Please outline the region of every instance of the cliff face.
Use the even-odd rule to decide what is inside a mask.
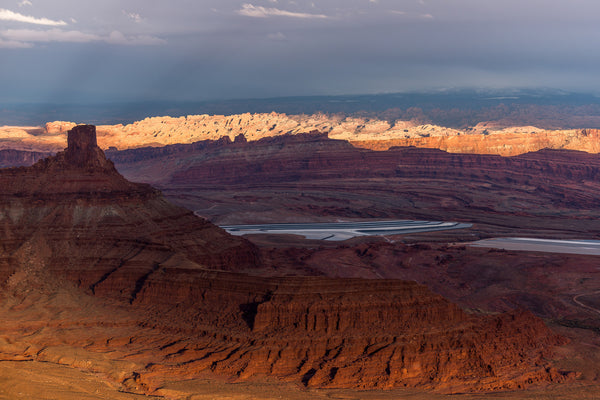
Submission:
[[[0,168],[4,168],[24,166],[29,166],[41,159],[53,155],[53,152],[46,152],[28,151],[20,150],[7,149],[3,150],[0,150]]]
[[[246,114],[226,116],[213,116],[203,115],[174,118],[166,117],[154,117],[128,125],[103,126],[99,128],[103,147],[115,146],[120,149],[144,146],[149,144],[162,145],[181,143],[190,143],[201,140],[216,140],[223,137],[231,139],[242,134],[250,141],[287,134],[297,134],[316,130],[327,134],[329,138],[349,141],[357,146],[377,150],[384,150],[394,146],[411,146],[440,149],[453,153],[497,154],[504,156],[511,156],[539,150],[545,148],[578,150],[593,153],[600,152],[598,130],[546,130],[528,126],[506,127],[483,123],[461,130],[428,124],[418,124],[412,121],[396,121],[392,124],[384,120],[363,118],[319,115],[289,115],[272,113],[268,114]]]
[[[69,131],[68,149],[27,168],[0,170],[0,184],[4,189],[0,197],[0,283],[3,289],[0,304],[0,360],[34,360],[64,364],[105,376],[124,390],[158,394],[166,381],[199,378],[208,372],[240,380],[269,375],[315,387],[387,388],[404,386],[459,390],[485,390],[522,387],[531,383],[566,380],[568,374],[556,372],[544,360],[552,347],[565,342],[531,314],[517,313],[492,316],[468,315],[448,301],[415,283],[395,280],[335,279],[302,276],[273,278],[277,264],[261,264],[257,249],[245,239],[234,237],[188,211],[165,201],[159,192],[149,186],[125,181],[96,145],[93,126],[78,126]]]
[[[504,179],[516,179],[518,184],[545,174],[549,179],[562,180],[593,180],[600,175],[600,158],[596,155],[574,152],[546,150],[508,158],[498,156],[467,154],[453,154],[435,149],[403,148],[393,148],[383,152],[357,150],[345,141],[329,140],[325,134],[314,133],[263,139],[257,142],[247,143],[240,139],[234,143],[223,141],[216,143],[204,150],[191,147],[182,147],[178,155],[184,157],[188,154],[202,152],[206,156],[193,163],[185,163],[177,170],[172,170],[171,183],[182,184],[199,180],[206,183],[237,184],[251,180],[258,182],[276,182],[280,181],[322,179],[341,177],[350,178],[416,176],[431,179],[442,177],[469,177],[475,180],[484,180],[488,177]],[[127,164],[133,154],[143,154],[144,150],[131,150],[123,153],[109,152],[121,166]],[[161,157],[162,150],[148,151],[148,159]]]
[[[170,197],[222,224],[328,220],[339,218],[396,218],[465,220],[521,229],[550,228],[566,237],[565,226],[574,227],[571,232],[600,234],[591,221],[599,214],[598,199],[600,195],[600,159],[598,155],[564,150],[545,150],[512,157],[502,157],[494,155],[453,154],[435,149],[393,148],[382,152],[355,148],[346,142],[327,138],[325,134],[313,133],[283,136],[247,142],[242,139],[199,142],[195,144],[107,152],[124,174],[132,179],[160,185]]]
[[[366,289],[360,280],[346,282],[345,288],[326,282],[310,282],[320,289],[285,287],[276,291],[268,301],[258,305],[253,329],[269,337],[284,336],[287,343],[279,348],[287,356],[274,361],[273,369],[282,375],[301,372],[303,381],[309,386],[326,387],[346,387],[352,382],[359,382],[358,386],[385,388],[408,386],[438,387],[453,390],[470,387],[482,390],[519,387],[529,380],[565,379],[556,371],[547,376],[548,370],[513,379],[509,378],[511,366],[522,365],[523,360],[513,354],[531,354],[529,349],[537,341],[551,347],[558,338],[547,336],[545,325],[533,322],[529,313],[517,313],[481,318],[474,318],[422,286],[409,282],[392,281],[372,283]],[[526,323],[528,341],[507,341],[501,339],[515,334]],[[309,352],[295,353],[285,349],[308,339],[312,342]],[[494,355],[496,347],[509,350],[502,356]],[[368,325],[369,338],[362,333]]]
[[[393,138],[383,140],[375,138],[346,138],[355,146],[374,150],[383,151],[395,146],[411,146],[444,150],[451,153],[482,154],[495,154],[503,156],[513,156],[545,149],[557,149],[576,150],[591,153],[600,153],[600,131],[595,129],[556,131],[548,131],[535,128],[528,129],[509,128],[484,134],[477,131],[459,135]]]
[[[188,144],[205,140],[233,139],[242,133],[249,141],[289,134],[305,133],[315,130],[326,133],[330,138],[351,141],[355,146],[377,150],[384,150],[394,146],[412,146],[441,149],[453,153],[497,154],[504,156],[510,156],[537,151],[544,148],[577,150],[593,153],[600,152],[598,131],[593,129],[541,129],[534,126],[521,126],[518,122],[508,123],[481,122],[474,126],[458,129],[408,120],[396,120],[392,123],[376,118],[316,114],[312,115],[260,114],[245,113],[236,115],[191,115],[179,117],[152,117],[126,125],[106,125],[98,127],[98,143],[104,149],[115,147],[121,150],[146,146],[162,146],[176,144]],[[67,131],[76,125],[72,122],[56,121],[47,123],[42,132],[33,133],[33,128],[5,127],[0,129],[0,149],[39,151],[57,151],[64,147]]]
[[[295,278],[262,279],[247,277],[241,280],[230,273],[212,277],[212,289],[196,281],[190,287],[180,280],[152,281],[140,295],[140,305],[154,300],[152,293],[161,293],[169,287],[178,287],[180,306],[188,310],[192,303],[189,299],[202,297],[207,303],[220,304],[219,324],[228,328],[222,342],[212,339],[213,346],[205,345],[205,339],[198,339],[194,346],[178,343],[169,349],[168,357],[141,375],[141,379],[150,387],[159,385],[165,374],[176,374],[185,380],[209,370],[244,380],[251,377],[274,376],[284,380],[302,383],[308,387],[363,388],[417,387],[450,391],[494,390],[524,387],[530,384],[548,381],[563,382],[569,376],[545,365],[539,357],[549,356],[548,348],[565,343],[560,337],[550,334],[542,322],[528,313],[516,313],[485,317],[470,316],[448,301],[413,282],[390,280]],[[211,324],[206,320],[211,314],[209,310],[203,308],[187,315],[180,329],[193,324],[204,329]],[[172,324],[167,312],[150,323],[161,326]],[[235,296],[240,303],[236,308],[231,301]],[[499,354],[497,349],[508,349],[506,353]],[[515,369],[524,371],[515,375]]]

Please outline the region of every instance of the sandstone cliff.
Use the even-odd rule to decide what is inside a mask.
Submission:
[[[48,131],[44,128],[38,127],[24,127],[2,126],[0,129],[0,150],[12,150],[42,152],[55,152],[63,149],[66,144],[66,132],[58,132]],[[74,123],[69,125],[75,126]]]
[[[505,156],[512,156],[544,149],[562,149],[577,150],[592,153],[600,153],[600,130],[593,129],[575,130],[551,131],[534,128],[525,128],[517,127],[482,133],[474,130],[466,134],[435,137],[419,137],[393,138],[382,140],[371,138],[362,140],[357,138],[347,138],[354,146],[377,150],[386,150],[395,146],[411,146],[438,149],[454,153],[479,154],[495,154]]]
[[[28,166],[33,164],[39,160],[47,157],[52,155],[52,152],[46,152],[28,151],[8,149],[3,149],[5,150],[0,150],[0,168],[16,167],[23,166]]]
[[[455,129],[412,121],[396,120],[392,123],[374,118],[316,114],[312,115],[260,114],[244,114],[235,115],[192,115],[177,117],[152,117],[126,125],[107,125],[98,127],[98,144],[105,149],[112,147],[123,149],[212,140],[227,137],[231,140],[242,133],[249,142],[267,137],[308,132],[315,130],[326,133],[330,138],[346,140],[357,146],[377,150],[384,150],[394,146],[412,146],[442,149],[454,153],[496,154],[510,156],[539,150],[544,148],[577,150],[595,153],[600,152],[599,135],[598,130],[550,130],[537,128],[533,126],[509,126],[486,122],[462,129]],[[57,151],[63,148],[66,141],[66,132],[76,124],[70,122],[56,121],[47,123],[41,133],[30,128],[6,127],[0,128],[0,148],[22,150]]]
[[[190,290],[181,279],[149,282],[141,296],[143,304],[152,301],[151,293],[161,293],[168,287],[178,287],[179,297],[168,299],[191,305],[190,298],[200,297],[223,304],[219,324],[228,327],[226,340],[217,351],[200,340],[196,347],[190,348],[180,342],[168,351],[170,357],[141,375],[148,386],[157,386],[167,371],[188,379],[207,370],[244,379],[254,376],[274,376],[287,381],[300,382],[309,387],[371,388],[416,387],[449,391],[513,389],[547,381],[563,382],[568,376],[550,367],[531,368],[531,363],[541,366],[539,357],[550,356],[546,350],[565,341],[549,333],[543,323],[527,313],[514,313],[487,317],[467,315],[455,305],[413,282],[390,280],[299,278],[260,279],[248,277],[240,281],[232,274],[221,274],[220,279],[213,277],[212,290],[197,280]],[[207,330],[209,310],[201,309],[186,316],[188,322]],[[238,309],[227,307],[228,301],[233,296],[246,300]],[[150,323],[160,326],[165,323],[157,319]],[[508,349],[500,356],[495,349]],[[515,375],[515,369],[529,371]]]
[[[107,126],[99,127],[101,146],[105,148],[112,146],[121,149],[152,145],[162,145],[178,143],[190,143],[201,140],[215,140],[225,136],[232,139],[242,133],[249,141],[289,133],[294,134],[308,132],[315,130],[328,134],[329,138],[346,140],[358,146],[378,150],[384,150],[392,146],[411,146],[437,148],[454,153],[497,154],[505,156],[515,155],[547,148],[579,150],[594,153],[600,152],[600,134],[594,130],[543,130],[533,127],[497,127],[481,124],[463,131],[429,124],[422,125],[409,121],[397,121],[392,125],[387,121],[365,118],[318,115],[290,115],[272,113],[270,114],[246,114],[227,116],[211,116],[205,115],[174,118],[160,117],[149,118],[126,126]]]
[[[492,155],[454,154],[435,149],[405,148],[392,148],[386,151],[374,151],[354,147],[345,141],[328,139],[325,133],[286,135],[249,142],[240,137],[235,140],[204,141],[192,144],[106,152],[122,172],[131,179],[159,185],[171,199],[221,224],[287,222],[366,218],[414,219],[462,221],[495,226],[496,235],[509,229],[515,234],[535,232],[562,238],[585,236],[600,239],[600,226],[594,222],[600,215],[598,199],[600,195],[600,157],[596,154],[564,150],[544,150],[512,157]]]

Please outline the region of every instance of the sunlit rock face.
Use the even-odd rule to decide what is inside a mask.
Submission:
[[[326,133],[332,139],[346,140],[358,147],[384,151],[394,146],[411,146],[441,149],[452,153],[491,154],[510,156],[537,151],[545,148],[577,150],[593,153],[600,152],[600,131],[596,129],[543,129],[535,126],[523,125],[521,121],[481,122],[475,125],[458,129],[410,120],[388,120],[373,118],[344,116],[335,114],[291,115],[274,113],[220,115],[191,115],[178,117],[158,116],[127,124],[105,125],[98,126],[98,141],[101,148],[106,149],[113,147],[121,150],[146,146],[162,146],[174,144],[187,144],[205,140],[233,139],[242,133],[249,141],[288,134],[306,133],[315,130]],[[58,151],[64,147],[67,132],[77,125],[73,122],[55,121],[46,123],[43,128],[19,127],[0,127],[0,149],[36,151]]]

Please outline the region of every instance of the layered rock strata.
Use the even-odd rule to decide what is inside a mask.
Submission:
[[[543,361],[553,346],[566,343],[557,336],[550,334],[542,322],[528,313],[514,313],[486,317],[467,315],[455,305],[414,282],[353,279],[295,278],[260,280],[246,277],[243,284],[236,282],[234,275],[226,274],[221,281],[213,280],[214,290],[194,284],[195,292],[184,291],[177,300],[192,305],[184,299],[200,297],[227,304],[223,291],[226,287],[231,296],[249,293],[248,285],[254,285],[254,299],[250,295],[238,309],[223,307],[221,324],[228,326],[227,333],[218,350],[201,339],[193,349],[179,343],[170,349],[168,358],[141,374],[141,379],[150,387],[159,385],[167,371],[188,379],[207,370],[244,379],[254,376],[274,376],[284,380],[300,382],[309,387],[366,388],[418,387],[450,391],[514,389],[546,381],[564,382],[569,376],[554,369]],[[166,291],[165,282],[149,281],[142,302],[149,302],[154,297],[145,298],[149,293]],[[208,312],[202,308],[197,315],[188,315],[187,323],[201,328]],[[168,286],[182,289],[182,282],[169,282]],[[237,324],[225,317],[232,318],[238,311]],[[165,324],[160,320],[153,320],[152,326]],[[262,291],[261,296],[256,296],[258,288]],[[526,369],[527,373],[514,373]],[[499,354],[498,349],[508,350]]]
[[[347,138],[352,144],[358,147],[381,151],[387,150],[396,146],[412,146],[423,148],[439,149],[452,153],[479,154],[492,154],[504,156],[514,156],[543,149],[566,150],[576,150],[591,153],[600,153],[600,130],[594,129],[554,131],[542,130],[536,128],[524,129],[517,127],[482,133],[478,131],[466,132],[460,135],[409,137],[400,137],[385,139],[373,138]]]
[[[96,145],[94,127],[78,126],[70,132],[69,147],[55,156],[41,160],[31,167],[3,169],[0,174],[0,185],[3,189],[0,195],[0,225],[4,236],[0,242],[4,254],[11,254],[28,242],[34,248],[48,248],[47,267],[58,273],[67,274],[94,290],[100,290],[102,286],[109,284],[111,275],[129,272],[134,280],[144,276],[156,263],[183,251],[188,258],[202,266],[221,269],[253,267],[257,262],[256,250],[247,241],[229,236],[226,232],[186,210],[169,204],[157,190],[148,185],[132,183],[123,178]],[[141,270],[136,270],[137,264],[143,264]]]
[[[159,185],[171,198],[223,224],[317,221],[341,218],[442,219],[491,224],[497,225],[497,233],[509,228],[525,230],[549,230],[560,238],[585,235],[594,239],[600,232],[593,219],[600,216],[600,159],[598,155],[564,150],[544,150],[513,157],[503,157],[491,155],[453,154],[434,149],[394,148],[380,152],[356,148],[344,141],[330,139],[321,133],[281,136],[248,143],[240,135],[233,141],[226,139],[190,144],[107,152],[124,174],[132,179]]]
[[[53,152],[46,152],[30,151],[20,150],[7,149],[3,150],[0,150],[0,168],[4,168],[24,166],[29,166],[41,159],[53,155]]]
[[[152,117],[126,125],[106,125],[98,127],[98,140],[101,148],[115,147],[119,149],[137,148],[150,145],[159,146],[182,143],[187,144],[204,140],[233,139],[241,133],[250,141],[287,134],[305,133],[314,130],[326,133],[333,139],[347,140],[357,146],[377,150],[385,150],[394,146],[412,146],[441,149],[453,153],[495,154],[509,156],[536,151],[544,148],[577,150],[593,153],[600,153],[599,131],[594,129],[541,129],[534,126],[515,126],[490,122],[482,122],[474,126],[458,129],[431,124],[424,124],[415,120],[406,121],[398,120],[389,121],[373,118],[317,114],[312,115],[260,114],[246,114],[232,115],[191,115],[179,117]],[[43,129],[11,127],[0,127],[0,149],[39,151],[59,151],[66,141],[66,132],[77,124],[70,122],[56,121],[47,123]]]

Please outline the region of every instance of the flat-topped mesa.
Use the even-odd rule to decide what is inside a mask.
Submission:
[[[97,169],[95,168],[108,169],[114,168],[113,164],[107,160],[102,150],[97,146],[96,129],[95,125],[77,125],[68,132],[68,146],[64,153],[64,160],[70,165],[84,168]]]

